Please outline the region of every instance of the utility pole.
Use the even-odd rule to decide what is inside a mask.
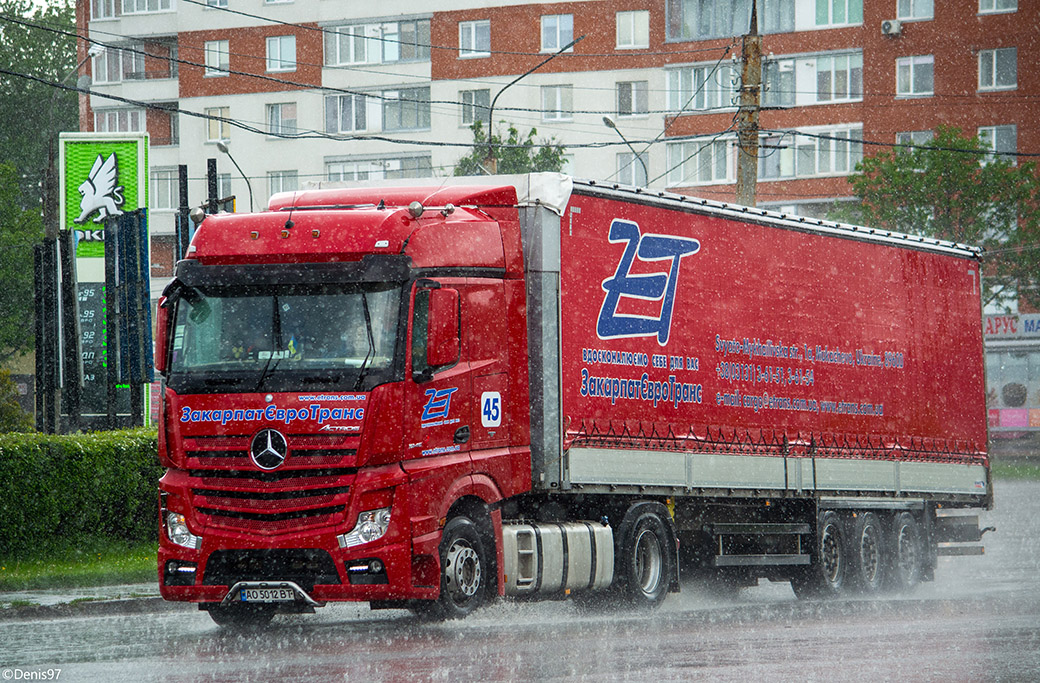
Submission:
[[[742,65],[740,99],[738,115],[738,141],[736,199],[737,203],[747,206],[755,206],[758,168],[758,153],[759,115],[761,103],[762,68],[761,53],[761,37],[758,32],[756,2],[752,0],[749,33],[743,36],[742,45]]]

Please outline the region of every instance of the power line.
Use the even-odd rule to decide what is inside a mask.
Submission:
[[[279,25],[336,36],[341,36],[339,32],[320,27],[283,21],[272,18],[219,6],[215,6],[199,0],[180,0],[211,10],[217,10],[273,24]],[[571,55],[585,57],[602,57],[615,56],[634,57],[657,56],[674,56],[677,52],[649,52],[626,50],[622,52],[604,53],[584,53]],[[376,37],[362,36],[364,40],[428,47],[432,50],[440,50],[456,52],[460,51],[460,46],[445,46],[420,44],[382,37]],[[493,55],[499,54],[503,55],[541,57],[547,53],[542,52],[530,53],[532,52],[489,50],[485,53]],[[341,26],[355,26],[382,23],[395,23],[391,21],[380,22],[359,20],[354,21],[343,19]],[[716,51],[718,48],[699,48],[694,50],[678,52],[679,54]]]

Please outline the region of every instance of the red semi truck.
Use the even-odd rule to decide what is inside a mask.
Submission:
[[[165,599],[197,602],[219,623],[264,622],[277,612],[305,612],[332,600],[368,601],[374,608],[403,607],[440,617],[461,617],[497,596],[602,598],[655,606],[678,587],[679,569],[710,574],[728,585],[747,585],[762,577],[790,581],[799,597],[905,588],[932,578],[937,555],[981,552],[977,509],[992,508],[985,409],[979,251],[967,246],[547,174],[318,189],[275,195],[266,212],[205,217],[159,304],[156,364],[162,376],[159,580]]]

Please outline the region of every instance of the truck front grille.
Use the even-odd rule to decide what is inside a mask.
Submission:
[[[354,475],[354,469],[334,470],[291,470],[272,472],[242,471],[232,470],[221,472],[192,470],[190,474],[199,479],[200,485],[192,489],[193,506],[206,526],[263,534],[276,534],[299,530],[341,525],[348,501],[350,487],[344,483],[344,478]]]

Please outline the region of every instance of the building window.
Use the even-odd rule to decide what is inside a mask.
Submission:
[[[896,134],[896,144],[900,146],[896,151],[900,153],[912,152],[914,147],[923,146],[930,144],[934,137],[934,132],[930,130],[924,130],[922,131],[912,131],[900,132]]]
[[[109,109],[107,110],[95,110],[95,132],[117,132],[121,133],[132,132],[142,132],[146,131],[145,122],[145,111],[141,109]]]
[[[637,49],[649,47],[649,10],[639,10],[637,11],[624,11],[616,13],[616,49]]]
[[[432,164],[430,155],[391,158],[355,159],[336,161],[330,161],[326,163],[326,175],[329,181],[355,181],[395,179],[428,177],[432,175]]]
[[[326,97],[325,101],[326,109],[326,133],[344,133],[365,131],[367,127],[367,97],[361,94],[350,94]]]
[[[1002,90],[1013,89],[1017,87],[1017,47],[979,51],[979,90]]]
[[[795,27],[794,19],[795,13],[795,0],[761,0],[757,3],[759,32],[767,34],[793,32]]]
[[[118,0],[91,0],[91,18],[96,20],[99,19],[108,19],[118,17]]]
[[[862,53],[855,53],[850,55],[828,56],[818,57],[815,61],[815,67],[817,80],[816,87],[816,102],[832,102],[858,100],[862,100]]]
[[[217,173],[217,198],[222,199],[232,196],[231,179],[231,173]]]
[[[766,151],[760,155],[759,168],[759,179],[768,180],[822,176],[845,175],[851,173],[862,158],[862,128],[858,126],[796,131],[765,137],[762,142],[762,149]]]
[[[204,113],[207,120],[207,142],[214,142],[230,139],[230,107],[216,107],[214,108],[205,108]]]
[[[216,76],[226,76],[229,68],[229,41],[225,40],[219,40],[217,41],[206,41],[204,44],[205,66],[205,76],[209,77]]]
[[[816,26],[846,26],[863,23],[863,0],[816,0]]]
[[[669,185],[689,185],[732,182],[731,171],[733,165],[731,161],[733,145],[733,140],[706,139],[708,140],[693,140],[670,144],[667,147],[669,175]]]
[[[267,114],[268,134],[273,136],[288,135],[294,135],[297,131],[297,107],[296,103],[277,103],[267,105]]]
[[[896,60],[897,84],[896,92],[898,97],[908,97],[929,96],[934,94],[934,57],[930,55],[901,58]]]
[[[735,66],[729,63],[714,63],[698,66],[667,70],[667,93],[668,109],[674,112],[711,110],[736,106],[739,75]]]
[[[648,81],[636,81],[634,82],[617,82],[617,115],[620,117],[643,116],[648,114]]]
[[[273,195],[280,192],[291,192],[299,189],[299,184],[298,171],[294,170],[282,170],[280,171],[269,171],[268,174],[269,195]]]
[[[702,40],[716,38],[726,38],[747,34],[749,27],[751,0],[666,0],[666,31],[668,40]],[[758,29],[762,33],[794,32],[795,0],[758,0]]]
[[[406,88],[382,92],[383,102],[382,110],[383,130],[389,131],[402,130],[418,130],[430,128],[430,94],[428,86],[418,88]]]
[[[978,135],[983,144],[991,150],[992,154],[986,156],[985,161],[988,162],[996,160],[1008,161],[1012,164],[1016,163],[1017,141],[1017,127],[1013,125],[1002,125],[998,126],[979,127]]]
[[[763,81],[762,104],[766,106],[793,106],[796,102],[795,71],[795,64],[793,59],[765,61],[763,65]]]
[[[172,10],[172,0],[122,0],[122,15],[135,14],[152,13],[168,11]]]
[[[637,187],[646,187],[648,183],[647,172],[647,158],[645,153],[640,153],[638,157],[633,152],[619,152],[616,156],[616,177],[619,183]]]
[[[1017,11],[1018,4],[1017,0],[980,0],[979,5],[979,13],[1012,12]]]
[[[489,113],[490,101],[490,89],[480,89],[476,90],[460,91],[459,95],[461,107],[461,125],[468,126],[477,121],[483,121],[487,119]]]
[[[490,20],[480,20],[459,22],[459,58],[485,57],[490,55]]]
[[[424,61],[430,59],[430,23],[428,19],[342,26],[329,28],[325,32],[325,63],[329,66],[360,64],[373,64],[404,61]]]
[[[820,175],[834,175],[847,174],[852,171],[862,158],[862,128],[843,128],[842,129],[818,130],[813,136],[803,135],[796,135],[794,140],[796,147],[796,177],[808,177]]]
[[[137,44],[130,49],[106,48],[97,56],[93,58],[93,78],[96,83],[117,83],[127,80],[138,80],[144,78],[145,70],[145,63],[143,45]]]
[[[573,41],[573,15],[569,14],[562,15],[545,15],[541,17],[541,51],[556,52]],[[573,51],[573,46],[566,51]]]
[[[570,121],[573,117],[573,100],[572,85],[555,85],[553,86],[542,86],[541,90],[542,100],[542,120],[547,121]]]
[[[273,72],[295,71],[296,67],[296,39],[294,35],[270,37],[266,38],[266,71]]]
[[[897,18],[901,20],[911,20],[932,19],[934,15],[933,6],[933,0],[898,0],[897,11]]]
[[[149,171],[149,208],[153,210],[170,210],[178,208],[179,190],[179,177],[177,168],[156,168]]]
[[[206,0],[206,6],[216,8],[226,8],[228,5],[228,0]]]

